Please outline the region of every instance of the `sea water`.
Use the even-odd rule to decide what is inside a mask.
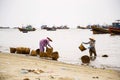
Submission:
[[[3,52],[10,52],[10,47],[28,47],[32,49],[30,50],[35,50],[39,48],[39,40],[43,39],[44,38],[49,37],[54,41],[50,43],[51,45],[54,49],[54,51],[58,51],[60,57],[59,57],[58,61],[67,63],[72,64],[82,65],[81,64],[81,57],[84,55],[88,55],[89,57],[89,51],[88,49],[84,51],[80,51],[78,47],[79,47],[82,42],[88,42],[90,37],[94,38],[96,41],[96,46],[97,58],[93,61],[90,62],[90,65],[95,67],[106,68],[110,68],[120,70],[120,35],[116,35],[112,36],[109,34],[93,34],[91,30],[89,29],[67,29],[52,31],[50,31],[38,29],[36,31],[32,31],[27,33],[23,33],[21,32],[17,29],[0,29],[0,51]],[[107,57],[103,57],[101,56],[105,54],[109,56]],[[83,45],[87,48],[90,46],[88,45]]]

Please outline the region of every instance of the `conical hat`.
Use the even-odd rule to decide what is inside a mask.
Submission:
[[[96,40],[93,38],[88,38],[91,40]]]
[[[52,42],[52,38],[51,40],[48,36],[47,38],[48,40]]]

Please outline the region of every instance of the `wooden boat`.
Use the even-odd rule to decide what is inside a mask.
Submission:
[[[35,28],[29,29],[22,28],[18,28],[20,32],[21,31],[35,31],[36,29]]]
[[[63,25],[65,26],[56,27],[56,29],[70,29],[67,25]]]
[[[26,27],[19,28],[18,26],[19,31],[21,31],[25,33],[29,31],[33,31],[37,30],[30,25],[29,25]]]
[[[47,25],[43,25],[42,24],[41,29],[44,29],[48,31],[56,31],[57,28],[55,26],[51,27],[48,27]]]
[[[54,27],[46,27],[46,30],[49,31],[56,31],[56,27],[52,26]]]
[[[10,27],[0,27],[0,29],[10,29]]]
[[[109,29],[110,33],[113,34],[120,34],[120,21],[119,23],[120,20],[116,20],[119,22],[113,22],[111,27]]]
[[[109,30],[111,34],[120,34],[120,28],[116,28],[110,27]]]
[[[56,28],[48,28],[45,30],[50,31],[56,31]]]
[[[104,28],[95,26],[91,26],[91,28],[93,32],[93,34],[102,34],[109,33],[109,29]]]
[[[89,28],[85,27],[77,26],[77,29],[87,29]]]

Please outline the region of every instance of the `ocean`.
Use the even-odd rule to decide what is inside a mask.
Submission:
[[[53,51],[58,51],[60,57],[59,57],[58,61],[71,64],[81,65],[81,57],[84,55],[89,55],[89,51],[88,49],[82,52],[78,47],[79,47],[82,42],[88,42],[90,37],[94,38],[96,41],[96,48],[97,56],[95,60],[90,62],[90,66],[92,66],[100,68],[107,68],[111,69],[120,70],[120,35],[101,34],[93,34],[91,30],[89,29],[67,29],[52,31],[50,31],[38,29],[36,31],[32,31],[27,33],[23,33],[21,32],[17,29],[0,29],[0,51],[3,52],[9,53],[10,51],[10,47],[28,47],[32,50],[35,50],[39,48],[39,41],[44,38],[49,37],[54,41],[50,43],[53,48]],[[107,57],[103,57],[101,56],[105,54],[109,56]],[[86,48],[90,46],[88,45],[84,45]]]

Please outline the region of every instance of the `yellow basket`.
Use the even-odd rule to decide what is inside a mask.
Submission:
[[[80,50],[82,51],[86,50],[86,49],[83,45],[82,43],[79,47]]]

